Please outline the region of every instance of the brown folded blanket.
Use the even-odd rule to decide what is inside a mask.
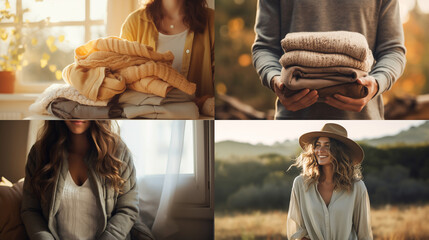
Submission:
[[[281,44],[285,52],[297,50],[303,50],[324,53],[334,53],[347,55],[361,61],[365,60],[368,54],[371,54],[366,38],[361,34],[356,32],[342,31],[333,31],[331,32],[296,32],[287,34],[281,42]]]
[[[333,67],[319,68],[309,67],[295,66],[291,66],[287,68],[282,68],[281,75],[281,79],[287,88],[293,90],[297,90],[305,88],[315,89],[319,89],[325,87],[336,85],[349,82],[355,82],[359,78],[367,76],[366,72],[356,69],[348,67]]]
[[[368,95],[368,91],[367,87],[364,86],[355,82],[353,83],[349,83],[341,84],[323,88],[317,89],[319,97],[319,100],[322,100],[328,96],[333,96],[334,94],[338,94],[352,98],[357,99],[366,97]],[[284,89],[285,95],[287,97],[289,97],[295,94],[301,90],[291,90],[287,88]]]
[[[296,65],[308,67],[348,67],[357,69],[368,72],[371,70],[374,60],[372,54],[367,56],[367,57],[364,61],[360,61],[353,58],[349,56],[341,54],[312,52],[310,51],[297,50],[293,51],[287,52],[281,57],[280,62],[281,65],[286,68],[290,66],[296,66]]]

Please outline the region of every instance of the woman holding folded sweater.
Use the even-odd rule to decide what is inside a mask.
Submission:
[[[152,47],[159,52],[171,51],[174,55],[173,68],[186,77],[190,82],[194,82],[197,86],[195,95],[197,99],[197,103],[200,101],[204,102],[206,98],[214,96],[214,84],[213,80],[214,68],[214,10],[207,8],[206,0],[151,0],[142,8],[130,14],[123,24],[121,31],[121,37],[131,41],[135,41]]]
[[[355,142],[347,137],[347,131],[340,125],[332,123],[326,123],[321,130],[307,133],[300,137],[299,142],[303,150],[293,166],[302,168],[301,175],[295,178],[292,189],[287,220],[287,235],[289,240],[300,240],[304,239],[321,240],[368,240],[373,239],[371,225],[369,197],[364,183],[361,179],[360,163],[364,160],[364,153],[361,147]]]
[[[382,93],[390,89],[403,72],[405,65],[405,52],[403,30],[399,15],[399,5],[397,0],[376,0],[354,1],[328,0],[319,1],[311,0],[300,1],[290,0],[271,1],[267,0],[259,0],[258,4],[257,17],[255,25],[256,37],[252,50],[253,54],[253,62],[264,85],[272,89],[278,97],[276,105],[276,119],[384,119],[384,110],[382,98]],[[334,94],[321,100],[318,91],[305,88],[292,95],[287,95],[284,83],[281,79],[282,66],[279,61],[284,52],[281,45],[281,41],[288,33],[309,32],[331,32],[334,31],[345,31],[363,34],[375,60],[374,64],[367,75],[358,77],[356,83],[364,86],[367,92],[363,98],[355,98]]]
[[[27,162],[21,211],[21,216],[28,235],[30,239],[131,239],[129,234],[138,216],[138,200],[136,183],[135,170],[129,151],[118,135],[114,132],[110,121],[46,121],[40,133],[39,138],[30,151]],[[139,225],[138,239],[154,239],[147,227]]]

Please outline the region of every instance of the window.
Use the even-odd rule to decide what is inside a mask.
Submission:
[[[156,190],[161,188],[166,173],[168,157],[171,147],[170,141],[175,121],[149,121],[151,120],[141,121],[124,120],[118,121],[121,136],[133,155],[134,163],[136,167],[136,173],[140,184],[155,194],[161,194]],[[212,151],[212,137],[210,133],[213,129],[211,121],[198,121],[186,120],[185,124],[183,148],[180,166],[177,189],[178,198],[180,202],[201,205],[209,205],[209,170],[212,159],[211,155]]]
[[[13,14],[16,14],[16,19],[10,18],[8,19],[4,18],[0,23],[0,31],[9,33],[9,37],[5,40],[1,40],[0,49],[2,55],[8,54],[9,43],[14,38],[18,44],[25,49],[22,60],[22,71],[18,72],[18,78],[22,84],[43,83],[50,83],[61,79],[61,71],[67,65],[73,62],[74,50],[77,46],[81,45],[92,39],[106,36],[105,24],[107,16],[107,0],[1,0],[0,4],[4,4],[1,9],[4,9],[5,2],[9,3],[10,7],[9,11]],[[18,34],[13,35],[11,30],[15,30]]]

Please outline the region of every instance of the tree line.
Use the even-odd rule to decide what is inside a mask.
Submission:
[[[300,169],[293,167],[287,171],[293,162],[294,156],[287,157],[275,154],[267,154],[251,158],[245,161],[234,162],[234,159],[215,159],[215,201],[217,210],[231,210],[235,211],[256,210],[270,210],[279,209],[286,210],[288,207],[293,180],[300,173]],[[376,207],[388,204],[417,204],[429,202],[429,145],[374,147],[362,144],[365,154],[365,159],[362,164],[363,178],[369,194],[371,205]]]

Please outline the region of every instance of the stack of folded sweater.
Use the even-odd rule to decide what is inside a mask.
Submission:
[[[286,87],[286,95],[291,95],[304,88],[317,89],[319,93],[319,98],[323,98],[338,93],[353,98],[363,98],[369,93],[366,87],[356,83],[356,79],[367,76],[373,65],[374,59],[365,37],[361,33],[342,31],[336,31],[334,32],[300,32],[287,34],[281,42],[282,47],[285,52],[279,61],[282,66],[281,78]]]
[[[148,46],[115,37],[108,37],[91,41],[75,49],[75,61],[63,69],[63,78],[68,85],[55,84],[48,88],[30,108],[34,112],[44,114],[49,113],[61,118],[155,118],[194,119],[199,117],[198,107],[192,100],[197,86],[193,83],[189,82],[186,78],[171,67],[174,56],[171,52],[159,53]]]

